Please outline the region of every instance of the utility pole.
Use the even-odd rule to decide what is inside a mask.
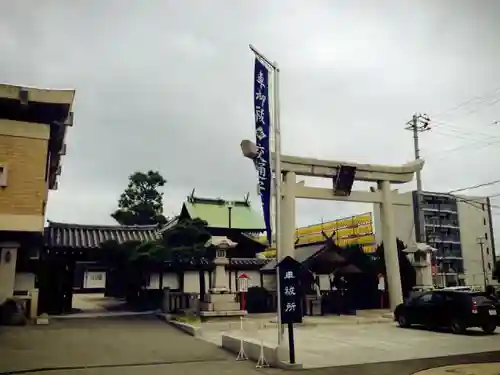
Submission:
[[[420,160],[419,133],[431,130],[430,129],[430,118],[426,115],[414,114],[412,118],[406,125],[405,130],[411,130],[413,135],[415,160]],[[426,241],[425,229],[424,224],[424,218],[421,210],[422,190],[422,186],[421,173],[419,169],[416,173],[417,189],[417,195],[416,206],[415,208],[418,214],[419,222],[418,230],[419,234],[415,241],[422,243]]]
[[[418,114],[414,114],[411,120],[406,123],[405,130],[411,130],[413,135],[415,160],[420,160],[419,133],[430,130],[430,119],[425,113],[424,115]],[[417,229],[418,229],[418,236],[415,237],[416,242],[424,243],[428,243],[428,237],[425,231],[425,227],[424,222],[425,218],[421,210],[422,192],[422,185],[421,172],[419,169],[416,173],[417,193],[416,205],[415,209],[417,213],[419,221]]]
[[[405,130],[411,130],[413,134],[415,160],[421,159],[420,158],[419,137],[419,133],[431,130],[429,117],[425,114],[414,114],[412,118],[406,125]],[[421,174],[420,170],[416,172],[417,188],[418,194],[420,195],[422,191],[422,187]]]
[[[483,275],[484,283],[484,291],[488,290],[487,289],[488,283],[488,279],[485,265],[484,250],[484,238],[482,237],[478,237],[477,239],[479,246],[480,244],[481,256],[481,262]]]

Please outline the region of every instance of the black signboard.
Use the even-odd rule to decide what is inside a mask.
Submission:
[[[300,290],[299,276],[300,274],[301,264],[287,255],[278,265],[278,270],[280,286],[280,298],[281,320],[282,324],[302,323],[302,302]]]

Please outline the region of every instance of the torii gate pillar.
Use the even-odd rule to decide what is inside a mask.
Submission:
[[[279,255],[283,258],[287,256],[294,258],[296,225],[295,221],[296,213],[295,205],[296,195],[296,173],[292,171],[283,173],[283,181],[281,187],[282,196],[281,211],[280,215],[281,217],[281,232],[279,240],[282,244],[279,249],[283,252]]]
[[[400,274],[399,255],[397,247],[397,240],[395,230],[395,226],[393,204],[391,198],[390,182],[386,180],[377,183],[378,188],[381,192],[382,198],[381,208],[382,234],[384,249],[384,256],[387,276],[387,281],[391,310],[395,309],[397,305],[403,302],[403,298],[401,280]]]
[[[400,274],[399,259],[395,229],[395,222],[393,205],[408,205],[407,200],[400,197],[398,190],[391,190],[391,183],[400,184],[410,182],[414,174],[423,168],[425,162],[421,159],[399,166],[389,166],[336,161],[330,161],[291,156],[281,155],[281,169],[282,175],[275,178],[282,178],[281,193],[282,197],[280,217],[281,221],[281,233],[276,233],[280,242],[280,252],[279,257],[289,256],[294,257],[295,227],[295,198],[359,202],[377,204],[381,204],[382,233],[384,248],[384,254],[391,309],[395,309],[397,305],[403,301]],[[347,167],[354,171],[354,180],[371,182],[377,184],[377,188],[370,191],[351,191],[346,195],[335,195],[334,189],[312,187],[296,182],[296,175],[326,178],[335,181],[342,167]],[[244,156],[254,160],[257,156],[257,148],[251,141],[243,140],[241,146]],[[275,160],[274,153],[271,158]]]

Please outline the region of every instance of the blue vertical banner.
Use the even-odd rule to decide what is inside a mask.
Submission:
[[[258,174],[259,183],[258,188],[262,202],[264,219],[266,227],[267,239],[270,246],[272,243],[271,220],[271,183],[272,181],[270,153],[270,130],[271,126],[270,122],[269,93],[269,79],[270,73],[268,67],[257,57],[255,58],[254,81],[254,101],[255,123],[255,128],[257,152],[257,156],[255,160],[255,164]]]

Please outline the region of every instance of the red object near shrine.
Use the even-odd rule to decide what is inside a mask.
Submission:
[[[244,273],[238,276],[238,287],[240,294],[241,311],[242,310],[246,310],[246,295],[248,291],[248,282],[249,278],[247,274]]]

